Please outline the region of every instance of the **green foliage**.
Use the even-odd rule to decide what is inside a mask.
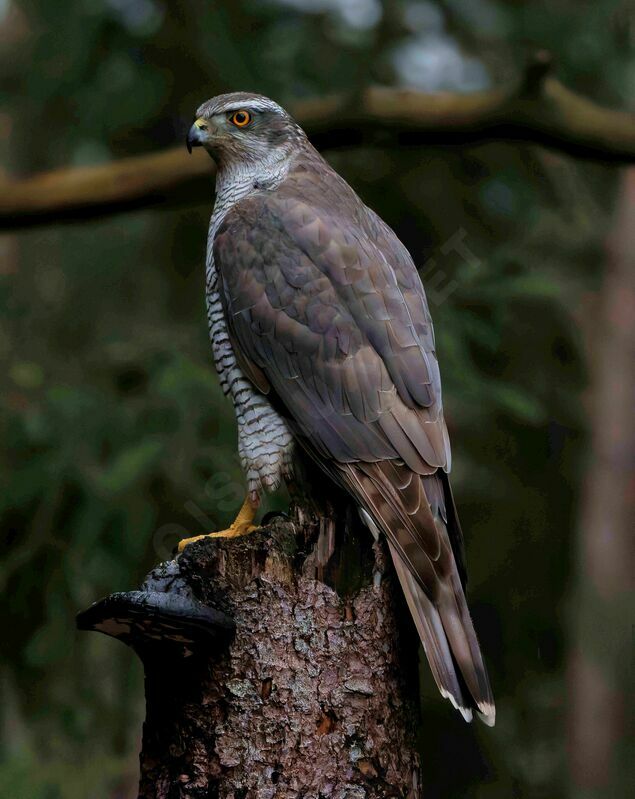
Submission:
[[[0,799],[73,799],[77,797],[98,796],[122,796],[121,790],[131,790],[134,785],[134,777],[129,772],[130,763],[122,758],[106,758],[97,754],[89,762],[82,764],[67,764],[55,762],[34,768],[34,759],[28,757],[14,758],[2,770],[2,780],[0,786]]]
[[[131,654],[112,641],[74,632],[74,614],[103,594],[134,586],[153,563],[168,556],[178,537],[228,522],[244,484],[236,458],[234,423],[211,364],[203,304],[203,256],[209,205],[203,208],[132,213],[101,222],[39,230],[4,239],[0,286],[0,351],[5,361],[0,402],[0,515],[4,537],[0,560],[0,612],[3,623],[0,755],[0,798],[39,799],[132,796],[142,707],[141,670]],[[424,773],[427,797],[557,797],[562,791],[563,606],[584,439],[580,398],[585,385],[583,349],[576,323],[598,283],[613,202],[615,172],[523,147],[499,143],[469,149],[375,150],[329,154],[334,164],[398,232],[421,266],[435,324],[455,459],[453,477],[468,545],[472,604],[491,667],[500,720],[494,731],[471,730],[445,711],[424,675]],[[481,55],[493,81],[506,81],[521,68],[525,52],[545,45],[555,52],[558,72],[570,85],[602,101],[618,104],[632,97],[633,56],[627,45],[625,4],[533,3],[383,3],[383,14],[371,25],[354,26],[341,12],[301,10],[299,3],[239,1],[173,4],[159,0],[16,0],[1,21],[8,44],[0,58],[1,127],[11,131],[7,161],[15,174],[145,152],[180,140],[196,105],[214,93],[241,88],[269,93],[282,101],[396,79],[393,54],[414,36],[428,33],[437,17],[454,46]]]

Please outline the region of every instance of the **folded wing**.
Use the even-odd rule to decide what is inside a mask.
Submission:
[[[274,193],[262,192],[240,202],[228,213],[214,240],[214,257],[221,276],[225,308],[234,345],[246,374],[255,374],[284,407],[296,436],[319,463],[354,496],[376,526],[387,535],[398,575],[439,688],[468,716],[473,705],[491,722],[494,710],[488,679],[465,600],[462,540],[446,474],[450,466],[450,448],[442,411],[440,380],[432,327],[424,291],[410,256],[391,230],[369,210],[333,171],[325,181],[326,165],[298,167]]]

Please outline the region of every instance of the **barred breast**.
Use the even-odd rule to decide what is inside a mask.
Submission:
[[[254,500],[264,491],[275,491],[280,485],[283,478],[291,478],[293,466],[293,438],[285,421],[275,410],[264,395],[260,393],[246,377],[238,365],[229,336],[220,294],[219,276],[214,263],[213,246],[214,237],[223,218],[231,206],[248,193],[254,184],[235,179],[217,186],[217,197],[209,228],[206,265],[206,300],[208,325],[215,365],[223,392],[230,397],[234,405],[238,429],[238,450],[241,464],[246,476],[249,493]]]

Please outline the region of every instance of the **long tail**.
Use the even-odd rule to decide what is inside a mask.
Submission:
[[[450,700],[469,722],[474,708],[486,724],[493,726],[495,718],[495,708],[487,672],[467,605],[464,589],[465,569],[462,552],[462,536],[447,476],[439,473],[420,475],[412,471],[402,462],[385,461],[342,465],[340,469],[349,487],[361,500],[363,516],[371,528],[380,529],[386,534],[397,574],[436,682],[442,695]]]
[[[448,699],[469,723],[472,719],[472,709],[476,709],[479,716],[489,727],[495,724],[495,708],[488,677],[460,581],[456,592],[434,604],[426,595],[394,546],[390,543],[390,550],[398,577],[436,683],[442,696]]]

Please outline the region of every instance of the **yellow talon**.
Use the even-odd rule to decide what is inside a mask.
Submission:
[[[258,529],[258,526],[253,524],[258,505],[247,496],[235,520],[226,530],[205,534],[183,539],[178,543],[178,552],[181,553],[190,544],[201,539],[212,538],[234,538],[246,535]]]

